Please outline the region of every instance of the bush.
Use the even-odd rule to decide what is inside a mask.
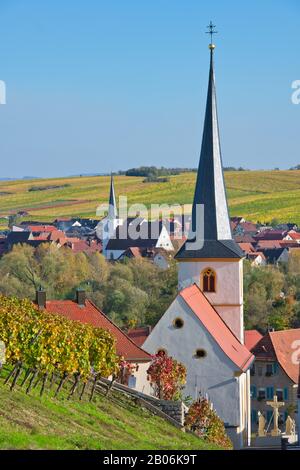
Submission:
[[[232,449],[232,444],[225,431],[225,428],[223,423],[207,399],[201,396],[198,401],[194,402],[189,409],[185,423],[186,428],[194,432],[200,437],[209,442],[217,444],[226,449]]]
[[[154,356],[152,363],[147,371],[148,377],[154,388],[155,396],[160,399],[169,400],[177,400],[181,399],[181,391],[186,381],[186,367],[166,354],[162,352]]]

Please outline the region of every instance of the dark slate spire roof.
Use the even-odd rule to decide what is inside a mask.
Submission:
[[[222,165],[219,134],[217,110],[214,68],[214,45],[210,43],[210,65],[206,109],[201,150],[192,211],[192,225],[193,235],[190,236],[190,241],[195,239],[195,232],[197,236],[197,240],[204,239],[203,247],[200,249],[194,249],[186,242],[179,251],[176,256],[177,259],[195,258],[242,258],[243,254],[238,245],[233,241],[230,225]],[[196,210],[199,205],[203,205],[204,215],[197,214]]]
[[[117,206],[116,203],[115,191],[114,186],[113,176],[111,173],[110,192],[109,199],[108,218],[112,219],[116,219],[118,216]]]

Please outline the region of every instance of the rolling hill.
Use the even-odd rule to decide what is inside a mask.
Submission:
[[[0,181],[0,224],[2,229],[8,222],[3,218],[22,209],[30,214],[30,218],[42,221],[50,221],[57,217],[96,217],[96,210],[99,205],[107,202],[109,187],[109,177],[103,176],[78,177],[24,180],[12,181]],[[300,224],[300,171],[277,171],[241,171],[225,172],[225,177],[231,215],[241,215],[254,222],[261,221],[265,222],[277,219],[282,222],[290,221]],[[133,177],[119,176],[115,177],[115,185],[117,196],[123,195],[128,197],[128,204],[143,204],[149,208],[150,204],[191,204],[195,185],[195,173],[185,173],[171,177],[168,183],[143,183],[144,177]]]
[[[182,450],[198,450],[218,449],[216,445],[209,444],[189,433],[185,433],[158,417],[137,405],[133,401],[121,396],[115,397],[114,401],[103,396],[97,395],[92,404],[88,401],[69,400],[62,394],[56,399],[45,394],[41,399],[34,389],[30,396],[19,389],[10,392],[8,386],[3,384],[3,379],[0,379],[0,449],[52,449],[56,450],[77,449],[91,449],[106,450],[123,449]]]

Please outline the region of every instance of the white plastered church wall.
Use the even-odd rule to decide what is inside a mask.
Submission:
[[[155,354],[159,349],[163,349],[171,356],[185,365],[187,369],[187,381],[184,391],[184,396],[191,396],[193,400],[198,397],[200,392],[203,395],[207,394],[224,423],[237,427],[241,426],[239,408],[236,403],[240,400],[239,387],[239,378],[234,376],[237,367],[224,353],[216,342],[190,308],[181,297],[177,297],[154,328],[142,347],[151,354]],[[197,349],[203,349],[206,353],[206,357],[199,359],[194,357]],[[173,326],[175,318],[181,318],[184,323],[183,327],[178,329]]]

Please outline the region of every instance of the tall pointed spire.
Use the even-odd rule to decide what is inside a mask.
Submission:
[[[193,230],[196,231],[196,205],[201,203],[204,207],[204,239],[213,240],[224,240],[232,238],[229,219],[225,189],[222,166],[218,121],[215,84],[214,67],[214,45],[210,43],[210,64],[208,88],[205,118],[204,125],[201,151],[194,197],[192,216],[192,222]]]
[[[202,249],[187,249],[186,243],[176,255],[177,258],[187,258],[196,257],[215,258],[242,257],[242,252],[232,238],[223,173],[218,122],[214,67],[214,56],[215,44],[209,43],[210,55],[210,64],[206,108],[201,150],[195,190],[192,211],[192,227],[193,237],[199,240],[203,240],[203,245]],[[214,27],[211,22],[210,28]],[[214,31],[208,33],[212,35]],[[202,207],[202,212],[198,209]]]
[[[117,209],[115,193],[113,176],[111,173],[110,190],[109,200],[108,217],[110,219],[117,219],[118,217],[118,213]]]

